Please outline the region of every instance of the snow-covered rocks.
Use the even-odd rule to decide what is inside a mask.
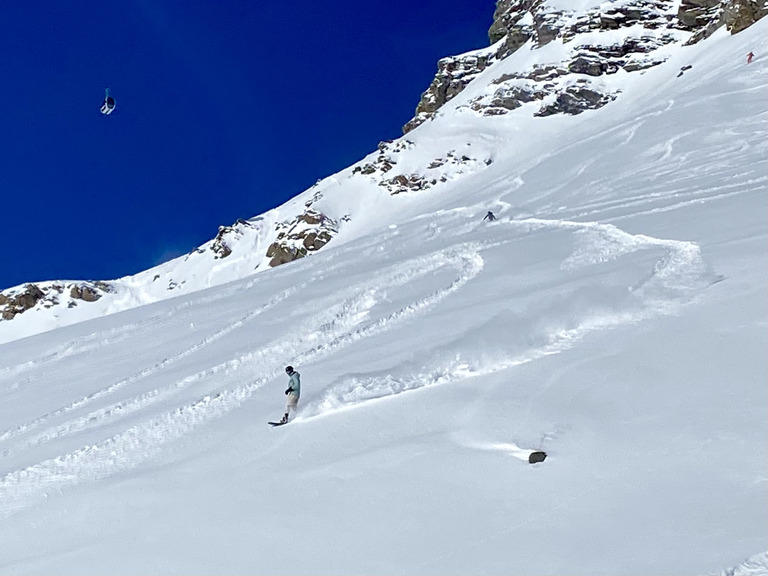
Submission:
[[[573,115],[602,107],[618,97],[621,91],[607,83],[596,82],[591,79],[626,72],[639,72],[663,63],[669,56],[666,45],[696,42],[724,24],[734,33],[746,28],[768,12],[768,5],[754,0],[730,0],[724,3],[714,0],[683,1],[680,5],[672,0],[627,0],[600,4],[582,11],[574,10],[571,4],[538,0],[499,0],[489,32],[491,47],[440,60],[435,78],[420,100],[414,117],[402,128],[406,134],[434,116],[441,107],[460,93],[482,72],[494,63],[507,58],[519,50],[539,50],[554,42],[561,44],[558,59],[543,63],[534,63],[492,80],[483,94],[475,97],[465,106],[484,116],[500,116],[531,102],[541,102],[531,113],[535,117],[561,113]]]
[[[469,173],[492,163],[490,158],[480,158],[452,149],[442,155],[425,162],[423,160],[416,165],[410,162],[407,169],[398,169],[401,153],[414,150],[415,144],[406,138],[398,141],[386,141],[379,144],[379,154],[371,161],[355,167],[352,172],[353,176],[367,176],[371,182],[385,189],[392,195],[427,190],[441,183],[445,183],[457,176]]]
[[[0,319],[8,321],[29,310],[40,310],[49,309],[61,305],[71,308],[77,306],[78,302],[94,302],[98,300],[105,294],[112,292],[113,288],[109,283],[100,281],[94,282],[81,281],[72,283],[50,282],[30,283],[5,290],[0,293]]]
[[[220,226],[217,235],[209,248],[215,254],[214,258],[225,258],[232,254],[231,244],[236,242],[244,236],[245,229],[252,229],[253,225],[247,221],[239,218],[236,223],[231,226]]]
[[[459,56],[443,58],[438,63],[438,72],[429,87],[422,95],[416,110],[415,117],[408,122],[403,128],[403,132],[407,133],[425,121],[432,117],[437,110],[459,93],[481,72],[486,68],[493,58],[493,54],[486,50],[469,52]]]
[[[304,257],[309,253],[317,251],[328,243],[338,233],[338,223],[324,214],[308,208],[304,213],[289,222],[281,222],[276,225],[277,236],[275,241],[267,248],[266,256],[271,259],[268,264],[273,267]]]

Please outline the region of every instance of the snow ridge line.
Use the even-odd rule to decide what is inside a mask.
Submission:
[[[0,442],[13,438],[42,426],[51,419],[64,415],[81,408],[99,399],[109,395],[154,373],[190,355],[211,344],[251,321],[268,310],[276,306],[307,285],[303,284],[299,286],[289,288],[273,298],[266,304],[250,312],[241,318],[182,351],[176,355],[158,362],[152,366],[132,375],[122,379],[115,383],[92,394],[81,398],[64,407],[51,412],[29,422],[7,430],[0,432]]]
[[[157,453],[163,444],[182,437],[198,426],[239,407],[267,382],[278,376],[281,371],[279,367],[246,384],[205,396],[199,400],[135,425],[103,441],[57,457],[6,474],[0,481],[0,500],[6,505],[0,511],[1,517],[25,506],[25,501],[33,492],[42,492],[84,480],[94,480],[139,465]],[[447,288],[437,291],[366,327],[336,338],[328,345],[322,345],[294,356],[305,362],[329,355],[359,339],[383,332],[397,322],[440,302],[463,286],[481,271],[483,262],[476,244],[457,248],[453,247],[428,256],[412,260],[403,272],[402,264],[395,267],[386,284],[396,286],[412,280],[415,275],[427,274],[446,265],[458,265],[462,272]],[[371,296],[371,289],[362,291],[361,299]],[[355,314],[353,319],[359,319],[361,315]]]

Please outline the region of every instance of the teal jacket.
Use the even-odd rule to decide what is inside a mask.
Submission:
[[[300,390],[301,386],[300,381],[300,374],[295,371],[290,374],[289,380],[289,385],[288,389],[298,397],[300,394]]]

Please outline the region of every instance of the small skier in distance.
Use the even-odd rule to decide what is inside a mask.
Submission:
[[[489,210],[483,219],[483,221],[489,220],[487,221],[491,222],[497,219],[496,218],[494,214],[490,211]]]
[[[747,56],[747,64],[749,64],[753,61],[754,57],[754,53],[751,51],[750,51]]]
[[[287,396],[286,409],[285,413],[280,422],[281,424],[285,424],[288,420],[289,416],[291,412],[296,412],[298,403],[300,396],[300,374],[294,370],[292,366],[288,366],[284,369],[289,378],[289,385],[285,392]]]

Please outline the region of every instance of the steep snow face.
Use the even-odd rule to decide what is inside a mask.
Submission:
[[[75,573],[602,574],[766,574],[768,314],[768,109],[768,25],[762,21],[733,38],[720,31],[700,44],[672,51],[666,64],[625,78],[621,99],[597,111],[535,118],[525,106],[499,117],[483,117],[467,106],[517,54],[487,69],[434,119],[310,190],[287,205],[221,235],[231,254],[193,254],[119,283],[122,289],[90,304],[134,308],[0,345],[0,572],[23,574]],[[264,273],[250,274],[263,261],[238,253],[240,243],[268,248],[275,226],[310,208],[340,222],[334,241],[314,255]],[[286,363],[303,374],[299,415],[287,426],[271,430],[265,423],[283,413]],[[398,175],[435,174],[429,188],[394,193],[379,184]],[[170,279],[180,279],[177,298],[161,300]],[[533,450],[546,450],[547,460],[531,466],[526,459]],[[2,328],[36,316],[26,311]],[[217,286],[216,278],[248,276]],[[214,278],[207,257],[222,268]],[[482,222],[489,209],[498,220]]]

